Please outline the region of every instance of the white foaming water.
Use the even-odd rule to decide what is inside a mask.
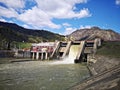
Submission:
[[[68,56],[67,56],[62,60],[51,63],[53,64],[74,64],[74,61],[76,57],[79,50],[79,45],[72,45],[70,48],[70,50]]]

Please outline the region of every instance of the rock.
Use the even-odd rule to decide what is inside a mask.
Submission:
[[[89,29],[83,29],[77,30],[72,33],[69,35],[67,36],[69,37],[73,37],[75,41],[76,40],[92,40],[96,38],[101,38],[102,40],[109,41],[120,41],[120,34],[113,31],[114,30],[106,29],[101,29],[98,27],[93,27]]]

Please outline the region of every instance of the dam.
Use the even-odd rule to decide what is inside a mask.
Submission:
[[[88,68],[84,65],[80,64],[74,64],[75,61],[76,63],[81,62],[87,60],[84,58],[87,58],[87,54],[94,52],[93,50],[96,50],[98,45],[101,44],[96,40],[92,40],[94,41],[77,41],[59,42],[61,41],[53,42],[48,42],[36,44],[33,44],[31,48],[31,58],[34,60],[28,61],[7,63],[8,64],[0,64],[0,88],[2,90],[45,90],[67,90],[73,86],[91,76],[90,75]],[[57,64],[55,64],[56,62],[61,61],[65,61],[65,59],[68,63],[70,61],[74,62],[71,64],[61,64],[60,62]],[[42,60],[47,60],[49,59],[54,60],[56,59],[58,61],[49,61],[45,62]],[[99,44],[94,44],[97,43]]]
[[[85,40],[87,41],[66,41],[68,42],[63,41],[49,42],[41,43],[37,44],[33,44],[31,48],[31,57],[32,59],[41,60],[47,60],[51,59],[64,60],[65,58],[69,58],[70,61],[70,59],[74,60],[72,61],[76,63],[80,62],[87,61],[87,55],[93,53],[95,53],[97,49],[98,46],[101,46],[101,41],[98,37],[97,39],[89,41]]]

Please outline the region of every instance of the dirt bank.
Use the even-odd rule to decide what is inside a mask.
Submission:
[[[92,59],[93,62],[89,62],[88,65],[88,67],[92,75],[91,77],[86,80],[85,80],[79,84],[75,86],[71,89],[69,90],[120,90],[120,58],[114,58],[102,56],[97,55],[93,58]]]
[[[120,58],[115,58],[98,55],[94,55],[96,56],[93,58],[92,59],[97,62],[92,62],[88,63],[88,66],[92,68],[94,68],[95,72],[98,74],[110,69],[116,67],[114,66],[120,65]]]

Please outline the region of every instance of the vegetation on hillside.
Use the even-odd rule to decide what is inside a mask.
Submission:
[[[49,41],[53,41],[57,40],[61,41],[64,40],[64,36],[62,35],[56,34],[48,31],[42,30],[38,30],[26,29],[22,27],[15,24],[11,23],[0,22],[0,50],[3,49],[1,50],[5,49],[3,50],[8,49],[10,49],[14,47],[18,47],[21,45],[17,45],[21,43],[20,42],[23,44],[28,43],[37,43]]]
[[[102,55],[110,57],[120,58],[120,42],[115,41],[117,42],[113,41],[115,42],[110,41],[112,42],[108,41],[105,41],[107,42],[103,42],[102,46],[98,49],[96,54],[98,55]]]

